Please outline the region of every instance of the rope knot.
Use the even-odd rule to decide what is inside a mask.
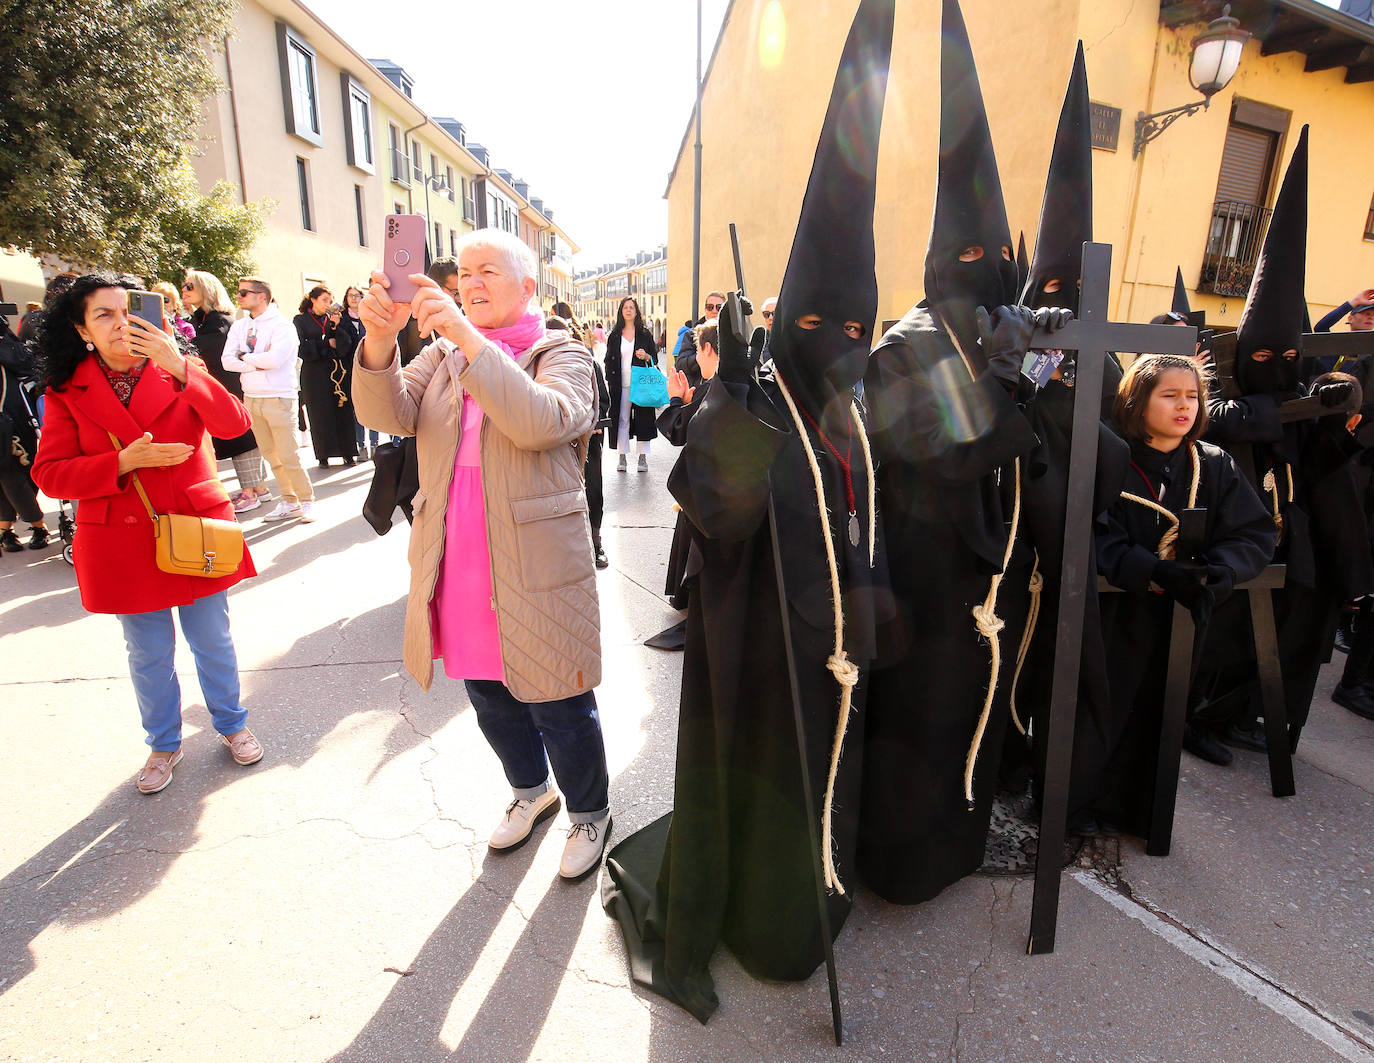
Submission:
[[[977,629],[981,635],[990,639],[1003,629],[1004,621],[996,615],[994,603],[984,602],[972,610],[972,614],[975,620]]]
[[[827,659],[827,667],[841,687],[851,689],[857,685],[860,673],[859,668],[848,659],[846,651],[842,651],[838,654],[832,655]]]
[[[1038,594],[1042,592],[1044,588],[1044,578],[1037,568],[1032,574],[1028,587],[1029,592],[1033,594]]]

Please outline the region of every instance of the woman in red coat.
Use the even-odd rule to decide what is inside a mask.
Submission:
[[[141,793],[155,793],[166,787],[181,756],[181,700],[174,664],[175,634],[171,609],[178,609],[182,631],[193,652],[204,697],[215,727],[236,762],[250,765],[262,757],[262,748],[246,726],[247,713],[240,701],[237,662],[229,627],[226,591],[256,571],[246,548],[238,571],[215,579],[165,573],[156,566],[154,527],[129,475],[136,471],[155,511],[233,520],[234,510],[217,475],[210,437],[233,438],[250,427],[246,410],[213,378],[199,359],[185,356],[170,335],[128,315],[126,288],[110,273],[82,276],[50,307],[39,338],[47,393],[45,422],[32,473],[39,488],[50,497],[78,500],[73,558],[83,606],[92,612],[118,615],[129,651],[131,675],[151,753],[136,782]]]

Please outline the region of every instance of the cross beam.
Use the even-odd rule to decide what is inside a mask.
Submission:
[[[1065,527],[1051,699],[1047,728],[1045,776],[1028,952],[1034,954],[1048,953],[1054,948],[1078,684],[1085,601],[1088,588],[1096,584],[1096,573],[1089,570],[1098,434],[1105,360],[1110,352],[1194,354],[1197,329],[1172,325],[1146,325],[1111,322],[1108,309],[1112,247],[1108,244],[1086,242],[1083,247],[1079,317],[1057,332],[1037,331],[1031,346],[1077,351]]]

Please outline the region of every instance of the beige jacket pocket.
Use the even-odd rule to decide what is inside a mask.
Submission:
[[[582,490],[571,490],[543,496],[510,500],[523,589],[530,591],[550,590],[579,582],[591,572],[592,559],[589,542],[586,498]],[[580,564],[584,554],[587,565]]]

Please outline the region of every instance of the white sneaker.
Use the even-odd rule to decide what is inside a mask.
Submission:
[[[551,788],[533,800],[515,799],[509,804],[503,817],[489,838],[489,849],[503,851],[515,850],[525,843],[536,824],[556,814],[561,806],[561,800],[556,790]]]
[[[289,503],[281,500],[274,509],[264,515],[263,520],[267,522],[278,522],[301,517],[302,509],[300,503]]]
[[[299,519],[303,522],[312,522],[316,520],[314,509],[314,502],[313,501],[304,501],[299,503]]]
[[[624,472],[627,470],[627,456],[620,453],[617,466],[617,471]]]
[[[590,823],[577,823],[570,828],[561,861],[559,873],[562,878],[569,880],[580,879],[598,867],[612,827],[612,816],[608,813],[603,819]]]
[[[638,456],[637,472],[642,473],[647,473],[648,469],[647,456],[643,454]]]

